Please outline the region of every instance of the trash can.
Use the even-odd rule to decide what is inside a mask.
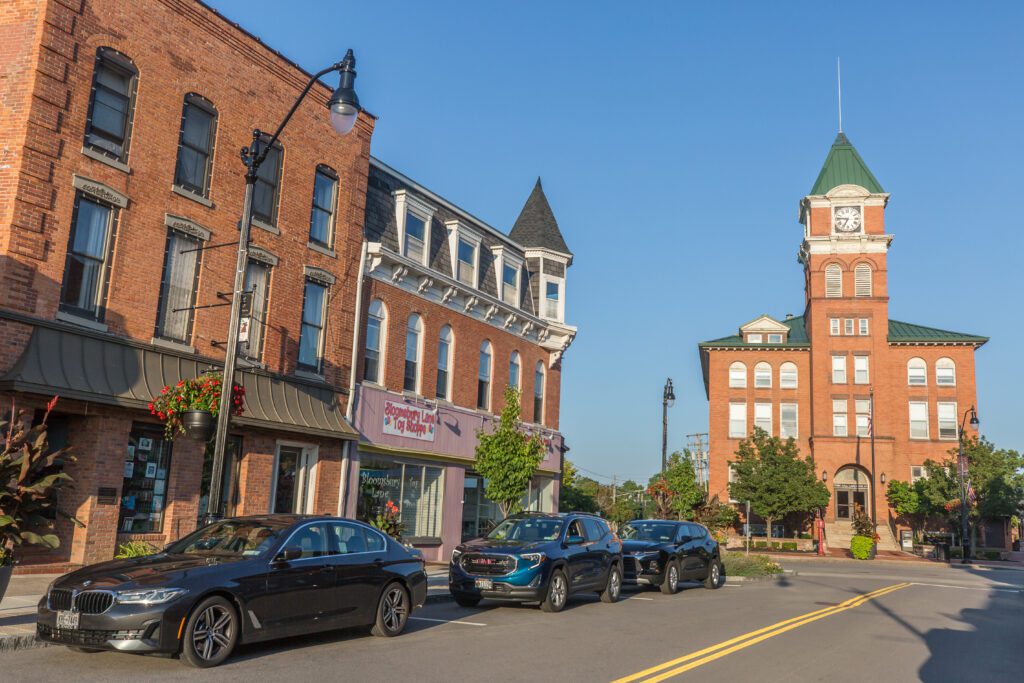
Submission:
[[[950,547],[949,542],[940,544],[941,549],[944,561],[949,562],[951,558]]]

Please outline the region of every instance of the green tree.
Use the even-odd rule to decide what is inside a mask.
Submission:
[[[512,387],[507,387],[504,393],[505,404],[497,427],[491,431],[479,430],[475,469],[487,480],[486,497],[498,505],[505,517],[519,509],[528,490],[529,483],[543,458],[544,452],[543,443],[538,436],[525,433],[520,427],[520,393]]]
[[[896,513],[898,517],[903,519],[910,525],[914,535],[918,536],[923,527],[927,515],[927,511],[915,484],[897,480],[890,480],[887,487],[886,497],[889,505]]]
[[[679,519],[694,519],[694,510],[704,499],[704,489],[698,484],[689,451],[685,450],[682,452],[676,451],[669,456],[665,472],[656,474],[649,480],[649,488],[667,499],[664,503],[666,515],[672,514]],[[664,482],[663,486],[658,482]]]
[[[577,467],[568,460],[563,460],[562,484],[559,499],[559,511],[568,512],[575,511],[596,513],[599,509],[595,496],[584,490],[585,482],[592,481],[579,477]]]
[[[827,505],[829,500],[828,490],[816,475],[811,457],[801,458],[795,440],[791,438],[784,441],[777,437],[773,437],[756,427],[751,437],[740,442],[736,455],[737,459],[729,463],[735,471],[735,481],[729,484],[730,496],[738,501],[750,501],[753,511],[765,520],[768,527],[768,538],[772,538],[772,523],[794,512],[808,512]]]
[[[984,438],[972,438],[965,441],[964,450],[968,465],[968,476],[978,500],[972,511],[973,518],[1008,518],[1016,513],[1021,500],[1024,499],[1024,458],[1016,451],[996,448],[991,442]],[[954,465],[959,452],[955,449],[950,452]]]

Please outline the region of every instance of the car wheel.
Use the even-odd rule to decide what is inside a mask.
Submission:
[[[547,612],[560,612],[566,605],[569,593],[568,584],[565,574],[560,570],[555,570],[550,579],[546,596],[540,605],[541,610]]]
[[[73,652],[83,654],[93,654],[98,653],[104,650],[98,649],[88,648],[77,646],[72,646],[68,645],[67,649]]]
[[[376,622],[371,630],[372,635],[383,637],[392,637],[400,634],[404,629],[407,623],[410,611],[408,594],[403,586],[397,582],[393,582],[386,587],[381,597],[377,610]]]
[[[185,628],[182,646],[182,658],[190,665],[201,668],[207,668],[217,666],[227,659],[237,642],[239,634],[239,621],[233,605],[223,597],[212,596],[199,603],[192,611]]]
[[[472,608],[477,606],[480,602],[482,598],[466,596],[457,595],[453,596],[457,604],[462,607]]]
[[[661,585],[661,593],[668,595],[673,595],[678,591],[679,575],[679,571],[678,562],[674,560],[669,562],[666,568],[666,573]]]
[[[618,600],[621,590],[622,582],[621,571],[618,565],[614,564],[609,571],[607,583],[605,589],[600,592],[600,599],[604,602],[609,603],[613,603]]]
[[[720,561],[716,560],[713,560],[704,583],[705,588],[712,589],[716,589],[720,587],[722,570]]]

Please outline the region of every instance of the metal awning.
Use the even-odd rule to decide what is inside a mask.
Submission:
[[[147,410],[148,404],[165,386],[196,377],[210,370],[220,371],[224,365],[194,356],[167,351],[129,340],[48,322],[33,321],[33,333],[19,360],[0,380],[0,390],[18,391]],[[328,386],[258,370],[239,372],[241,385],[246,389],[246,414],[231,421],[237,425],[343,439],[357,439],[359,434],[344,420],[344,397]]]

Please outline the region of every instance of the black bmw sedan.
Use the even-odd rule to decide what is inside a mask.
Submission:
[[[659,520],[634,520],[622,526],[619,531],[623,544],[624,584],[658,586],[664,594],[675,594],[680,580],[703,580],[705,587],[715,589],[721,585],[722,567],[719,546],[706,527],[694,522]]]
[[[412,610],[426,601],[427,581],[422,559],[369,525],[346,519],[297,515],[272,515],[226,519],[198,530],[149,557],[97,563],[55,579],[38,605],[37,637],[79,651],[113,650],[146,653],[180,653],[183,660],[196,667],[212,667],[224,662],[237,644],[347,627],[372,626],[372,634],[387,637],[401,633]]]

